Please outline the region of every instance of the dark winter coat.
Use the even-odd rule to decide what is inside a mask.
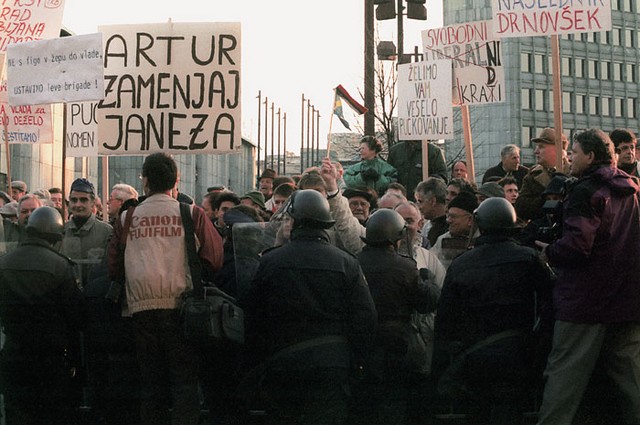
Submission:
[[[563,236],[545,249],[550,263],[557,271],[558,279],[554,289],[555,319],[577,323],[613,323],[629,321],[640,322],[640,262],[634,260],[640,256],[640,211],[638,199],[638,184],[631,176],[615,168],[601,165],[591,167],[575,182],[569,186],[563,205]]]

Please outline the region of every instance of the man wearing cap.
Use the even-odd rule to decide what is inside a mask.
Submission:
[[[90,181],[84,178],[78,178],[72,183],[69,198],[69,210],[72,218],[65,223],[61,251],[65,255],[74,260],[93,260],[83,264],[79,264],[83,286],[88,282],[91,269],[104,258],[109,240],[112,233],[112,225],[97,219],[93,211],[96,201],[94,187]]]
[[[516,202],[516,210],[520,218],[525,221],[537,218],[543,215],[542,205],[543,205],[541,194],[549,183],[556,172],[569,173],[569,164],[567,158],[566,151],[568,144],[568,140],[564,134],[561,136],[563,153],[562,158],[562,170],[556,170],[555,166],[556,162],[556,146],[555,144],[556,136],[554,128],[545,128],[538,137],[531,140],[531,142],[536,144],[535,153],[537,164],[530,170],[528,174],[524,177],[519,196]]]
[[[369,191],[351,188],[347,188],[343,193],[343,196],[348,199],[348,203],[352,213],[363,226],[365,224],[370,214],[373,201],[373,196]]]
[[[15,201],[19,201],[21,197],[25,195],[27,192],[27,186],[25,182],[20,180],[16,180],[11,182],[11,196]]]
[[[524,178],[530,169],[521,165],[520,162],[520,148],[512,143],[502,148],[501,153],[501,162],[497,165],[488,169],[483,176],[482,183],[483,184],[493,178],[513,177],[516,180],[518,187],[521,187]]]
[[[448,268],[454,258],[466,250],[473,245],[472,241],[479,236],[479,232],[473,225],[474,221],[473,214],[478,205],[476,196],[469,192],[463,191],[449,202],[446,217],[447,222],[449,226],[449,231],[440,236],[437,240],[434,246],[430,249],[438,258],[444,267]]]
[[[257,209],[261,211],[265,211],[265,198],[262,192],[258,191],[251,191],[246,193],[240,198],[241,204],[247,205]]]
[[[259,191],[263,194],[265,202],[271,198],[273,192],[274,186],[273,182],[277,175],[276,171],[268,168],[263,171],[258,180],[258,187]]]
[[[629,129],[619,128],[612,131],[609,136],[614,144],[617,157],[617,167],[628,174],[636,177],[640,177],[640,165],[637,160],[636,153],[637,140],[634,132]]]
[[[486,182],[481,185],[476,191],[476,196],[479,204],[483,201],[488,198],[495,197],[505,198],[505,193],[503,187],[496,182]]]

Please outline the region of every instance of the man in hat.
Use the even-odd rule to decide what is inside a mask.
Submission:
[[[474,219],[473,214],[478,205],[477,199],[475,195],[467,191],[463,191],[449,202],[446,217],[447,222],[449,226],[449,231],[440,236],[431,250],[438,258],[446,269],[455,257],[465,251],[472,245],[472,241],[479,236],[479,232],[474,226]]]
[[[273,193],[274,185],[274,180],[277,176],[275,170],[267,168],[263,171],[258,180],[258,185],[259,191],[264,195],[265,202],[270,199]]]
[[[629,129],[619,128],[612,131],[609,136],[614,144],[617,157],[617,167],[628,174],[636,177],[640,177],[640,166],[636,157],[636,148],[637,142],[636,135]]]
[[[19,201],[21,197],[25,195],[27,192],[27,186],[25,182],[20,180],[16,180],[11,182],[11,196],[15,201]]]
[[[369,191],[350,188],[346,188],[342,195],[347,198],[352,213],[363,226],[365,224],[369,216],[373,202],[373,196]]]
[[[556,172],[569,173],[569,164],[567,158],[566,151],[568,144],[568,140],[564,134],[561,136],[562,144],[562,170],[556,170],[556,136],[554,128],[545,128],[538,137],[531,140],[536,146],[534,153],[537,161],[537,165],[533,167],[525,177],[522,184],[520,194],[516,202],[516,210],[520,218],[525,221],[537,218],[543,216],[543,210],[542,193],[549,183]]]
[[[109,239],[112,233],[112,226],[104,221],[98,220],[93,211],[96,201],[94,186],[90,181],[84,178],[78,178],[72,183],[69,198],[69,210],[72,218],[66,222],[64,228],[64,236],[62,242],[61,253],[75,260],[93,260],[94,264],[80,264],[81,277],[83,285],[87,283],[90,273],[94,266],[102,260],[106,252]]]
[[[257,209],[261,211],[265,211],[265,198],[262,192],[258,191],[251,191],[246,193],[240,198],[241,204],[247,205]]]
[[[488,198],[494,197],[498,197],[505,198],[505,193],[503,187],[496,182],[486,182],[481,185],[476,191],[476,196],[479,204],[483,201]]]

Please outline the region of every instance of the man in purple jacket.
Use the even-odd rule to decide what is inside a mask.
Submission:
[[[623,419],[625,424],[640,424],[640,262],[636,261],[640,253],[640,212],[638,200],[639,185],[628,175],[613,166],[613,143],[603,131],[591,129],[578,134],[573,141],[571,174],[578,179],[568,187],[563,208],[563,232],[561,238],[549,245],[537,242],[558,274],[554,290],[555,323],[552,349],[545,372],[546,381],[538,425],[556,424],[571,425],[599,356],[608,375],[619,390]]]

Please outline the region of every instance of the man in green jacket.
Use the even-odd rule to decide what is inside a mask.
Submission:
[[[407,199],[414,200],[414,191],[417,185],[423,180],[422,159],[422,141],[401,141],[390,147],[388,158],[388,163],[395,167],[398,173],[398,182],[404,185],[407,190]],[[442,150],[432,143],[428,143],[428,171],[429,177],[440,177],[447,183],[447,168]]]

